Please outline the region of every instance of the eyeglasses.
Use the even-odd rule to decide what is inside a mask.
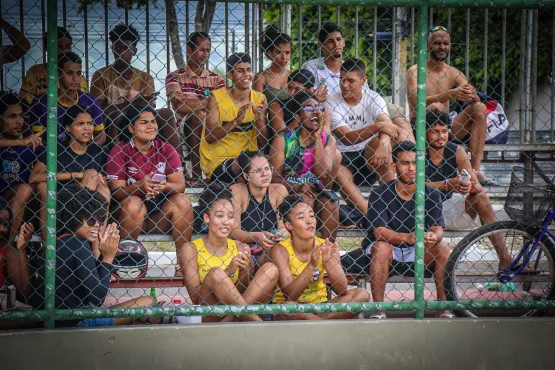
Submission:
[[[249,171],[249,173],[253,173],[254,175],[258,176],[264,173],[268,173],[272,174],[274,172],[274,168],[271,166],[265,166],[267,167],[260,168],[254,169],[256,170]]]
[[[93,227],[91,226],[95,226],[97,224],[101,224],[101,222],[100,222],[94,218],[92,218],[87,220],[87,225]]]
[[[442,26],[436,26],[432,27],[429,31],[429,33],[432,33],[438,31],[444,31],[448,33],[449,33],[449,31],[446,27]]]
[[[316,111],[322,112],[325,110],[324,106],[320,105],[312,106],[313,105],[308,105],[304,107],[303,106],[303,110],[307,113],[312,113]]]

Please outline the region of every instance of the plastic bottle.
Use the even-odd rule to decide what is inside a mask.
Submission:
[[[150,290],[150,295],[152,299],[153,297],[154,302],[157,303],[156,289],[153,287],[151,287]]]

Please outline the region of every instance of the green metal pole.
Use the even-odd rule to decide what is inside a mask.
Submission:
[[[425,120],[426,98],[426,79],[427,43],[428,9],[428,5],[424,2],[419,8],[418,31],[418,36],[417,81],[416,130],[416,146],[417,152],[416,175],[416,195],[415,199],[416,203],[415,222],[416,245],[415,254],[415,301],[417,309],[415,313],[415,319],[424,319],[425,302],[424,299],[424,248],[425,206]]]
[[[58,87],[57,68],[57,0],[48,0],[47,7],[47,27],[48,31],[47,50],[48,57],[47,114],[47,189],[46,207],[47,209],[46,222],[46,244],[45,267],[45,309],[47,313],[45,324],[45,328],[54,328],[55,324],[55,280],[56,258],[56,194],[57,184],[56,180],[57,164],[57,91]]]

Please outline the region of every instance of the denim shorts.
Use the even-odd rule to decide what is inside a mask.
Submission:
[[[100,318],[96,319],[86,319],[79,322],[74,326],[78,327],[101,327],[114,326],[115,324],[115,319],[113,318]]]

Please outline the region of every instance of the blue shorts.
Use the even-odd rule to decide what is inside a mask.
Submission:
[[[100,318],[96,319],[86,319],[79,322],[74,326],[76,327],[105,327],[114,326],[115,324],[115,319],[113,318]]]

